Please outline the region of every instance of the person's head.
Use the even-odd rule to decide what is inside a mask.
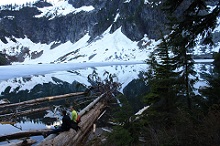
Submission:
[[[67,114],[66,110],[63,110],[62,113],[63,116]]]
[[[75,109],[74,108],[73,106],[70,106],[70,109],[71,111]]]

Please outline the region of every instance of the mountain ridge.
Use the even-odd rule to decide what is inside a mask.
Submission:
[[[93,0],[83,0],[77,1],[73,0],[65,1],[60,1],[54,4],[48,2],[44,0],[39,0],[32,4],[20,6],[14,6],[10,5],[1,7],[0,18],[0,53],[4,54],[12,64],[21,63],[25,64],[32,63],[43,63],[76,62],[112,61],[113,59],[126,61],[127,60],[144,60],[148,58],[148,54],[153,50],[159,42],[160,35],[163,30],[166,35],[167,31],[165,27],[166,16],[161,9],[161,1],[155,0],[151,1],[145,0],[118,0],[120,1],[112,0],[111,1],[105,0],[101,1]],[[43,56],[49,56],[50,60],[45,61]],[[106,40],[109,35],[115,36],[109,40]],[[102,58],[103,54],[102,53],[108,54],[108,57]],[[51,54],[54,54],[54,59],[51,61]],[[84,37],[87,37],[87,41],[83,41]],[[82,50],[84,50],[82,54],[78,54]],[[25,45],[28,41],[30,45]],[[86,44],[88,48],[84,48]],[[114,35],[116,33],[120,36]],[[80,41],[82,44],[78,45]],[[103,44],[107,42],[109,44]],[[78,59],[85,57],[84,59]],[[54,52],[55,49],[57,53]]]

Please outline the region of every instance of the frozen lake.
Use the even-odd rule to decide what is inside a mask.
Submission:
[[[59,71],[71,70],[84,69],[90,67],[98,67],[116,65],[125,65],[140,64],[144,64],[144,62],[142,61],[138,61],[134,62],[125,61],[127,62],[108,62],[90,63],[72,63],[54,64],[39,64],[21,65],[14,65],[4,66],[0,66],[0,81],[3,80],[19,77],[25,77],[33,75],[39,75],[46,74]]]

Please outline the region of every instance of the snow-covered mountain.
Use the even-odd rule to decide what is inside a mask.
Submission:
[[[146,59],[158,42],[151,40],[145,37],[141,40],[141,44],[138,42],[132,41],[128,38],[121,32],[121,28],[112,33],[109,33],[110,29],[109,27],[101,36],[91,43],[89,42],[90,36],[87,34],[78,41],[74,43],[68,41],[64,43],[54,42],[49,43],[51,44],[33,43],[30,39],[26,38],[22,39],[22,38],[16,39],[16,43],[7,38],[6,39],[9,43],[5,44],[0,41],[1,48],[4,48],[3,52],[11,56],[21,56],[21,52],[23,55],[21,59],[21,62],[13,62],[14,65],[19,63],[26,64],[51,63],[74,62],[74,63],[87,62],[98,62],[121,61],[142,61]]]
[[[166,18],[160,9],[161,1],[123,0],[105,0],[101,1],[91,0],[59,0],[53,1],[39,0],[32,3],[28,3],[21,5],[9,5],[1,6],[0,19],[0,53],[5,54],[14,65],[19,63],[26,64],[49,63],[74,62],[92,62],[125,61],[144,60],[148,58],[149,52],[153,51],[159,42],[158,40],[161,30],[166,31],[163,27]],[[194,53],[197,54],[205,54],[210,53],[214,50],[211,48],[208,53],[206,48],[199,46]],[[216,39],[216,47],[214,51],[218,50],[219,37],[215,37]],[[220,31],[216,30],[217,36],[218,36],[219,32]]]
[[[41,64],[74,63],[81,63],[127,61],[143,61],[148,59],[149,53],[155,49],[160,41],[160,31],[167,32],[164,28],[164,23],[166,20],[165,14],[160,10],[161,1],[157,0],[104,0],[100,1],[94,0],[37,0],[32,3],[28,3],[17,5],[7,5],[1,6],[0,17],[0,53],[4,55],[8,58],[12,65],[25,64]],[[56,82],[53,78],[57,78],[63,82],[73,83],[74,78],[68,78],[74,74],[65,71],[66,79],[56,74],[41,76],[33,76],[29,79],[18,78],[0,82],[1,91],[6,93],[21,90],[31,90],[37,84],[49,83],[60,84],[62,82]],[[124,87],[133,79],[138,77],[139,71],[144,71],[146,66],[144,67],[125,66],[119,70],[115,67],[103,69],[99,72],[110,71],[115,74],[122,75],[118,78],[123,79]],[[216,52],[220,49],[219,26],[214,32],[216,46],[207,49],[199,45],[195,49],[194,54],[208,54]],[[91,71],[86,70],[84,74],[82,70],[75,73],[80,79],[83,75],[84,79]],[[123,76],[132,78],[126,79],[120,77]],[[125,72],[129,72],[128,76],[124,76]],[[10,90],[5,91],[10,85]]]
[[[140,60],[145,60],[157,43],[154,39],[149,39],[147,34],[136,30],[140,29],[135,23],[130,26],[125,17],[132,17],[124,14],[126,12],[119,12],[126,8],[117,9],[120,7],[125,7],[132,8],[131,1],[104,1],[100,2],[90,1],[82,2],[61,0],[55,3],[49,3],[43,0],[41,0],[34,3],[16,7],[12,5],[6,6],[2,6],[0,14],[2,30],[0,34],[0,49],[1,53],[6,54],[13,64],[22,63],[22,64],[49,63],[72,62],[92,62],[115,61]],[[143,5],[153,5],[146,2]],[[115,4],[120,4],[121,6],[115,6]],[[127,25],[122,23],[127,22]],[[136,2],[140,4],[141,6],[141,2]]]

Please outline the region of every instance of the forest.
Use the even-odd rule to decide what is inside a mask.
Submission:
[[[148,87],[150,91],[140,97],[145,104],[150,107],[144,111],[142,115],[136,116],[132,110],[131,106],[124,96],[119,97],[123,102],[124,106],[115,110],[112,116],[116,122],[121,123],[113,128],[113,132],[108,135],[107,145],[112,145],[123,146],[127,145],[132,146],[140,145],[187,146],[195,145],[204,146],[215,146],[220,145],[220,72],[220,52],[213,54],[214,62],[214,73],[205,75],[206,77],[207,86],[199,89],[199,95],[194,94],[194,85],[198,79],[192,77],[195,73],[193,66],[194,62],[191,55],[192,49],[198,42],[204,45],[213,46],[212,37],[212,32],[216,26],[220,10],[220,2],[216,2],[212,10],[207,6],[208,0],[195,0],[191,1],[185,0],[172,1],[168,0],[163,4],[163,9],[169,19],[166,27],[170,29],[171,33],[165,37],[162,33],[162,41],[158,47],[158,50],[153,53],[150,59],[146,61],[150,66],[150,70],[145,73]],[[198,40],[199,36],[203,39]],[[181,12],[179,8],[181,6]]]

